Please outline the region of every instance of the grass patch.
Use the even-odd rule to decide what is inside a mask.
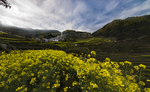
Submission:
[[[92,43],[103,42],[112,42],[112,41],[106,38],[89,38],[87,39],[81,39],[76,41],[78,42],[74,42],[75,44],[82,43],[86,43],[84,44],[88,43]]]
[[[140,55],[140,57],[150,57],[150,55]]]

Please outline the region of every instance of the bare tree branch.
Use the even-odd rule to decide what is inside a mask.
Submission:
[[[5,0],[0,0],[0,5],[2,5],[7,8],[9,8],[7,7],[11,8],[10,4]]]

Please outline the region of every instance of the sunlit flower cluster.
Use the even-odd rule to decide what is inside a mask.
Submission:
[[[141,64],[138,66],[145,69],[147,67],[145,65]]]
[[[95,51],[91,51],[91,55],[92,55],[96,56],[96,52]]]
[[[132,63],[128,61],[124,61],[124,63],[131,65],[132,65]]]
[[[137,71],[139,68],[138,66],[134,66],[134,67]]]

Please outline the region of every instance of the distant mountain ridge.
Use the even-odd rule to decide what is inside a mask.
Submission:
[[[37,37],[41,35],[42,34],[48,35],[49,34],[54,33],[59,34],[61,33],[57,30],[43,30],[45,29],[42,30],[36,29],[22,28],[10,26],[6,26],[0,25],[0,30],[4,31],[2,32],[8,32],[6,33],[13,34],[22,36],[31,37]]]
[[[144,15],[146,16],[131,17],[124,19],[123,20],[119,19],[114,20],[111,22],[107,24],[102,28],[93,33],[93,36],[98,37],[114,37],[118,40],[134,39],[136,39],[141,40],[139,39],[148,40],[149,42],[150,38],[150,15]]]

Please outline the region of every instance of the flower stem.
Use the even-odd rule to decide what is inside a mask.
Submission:
[[[127,63],[126,66],[126,72],[125,70],[126,73],[126,77],[127,75]]]
[[[142,69],[140,69],[139,80],[139,86],[141,90],[141,87],[140,82]]]

